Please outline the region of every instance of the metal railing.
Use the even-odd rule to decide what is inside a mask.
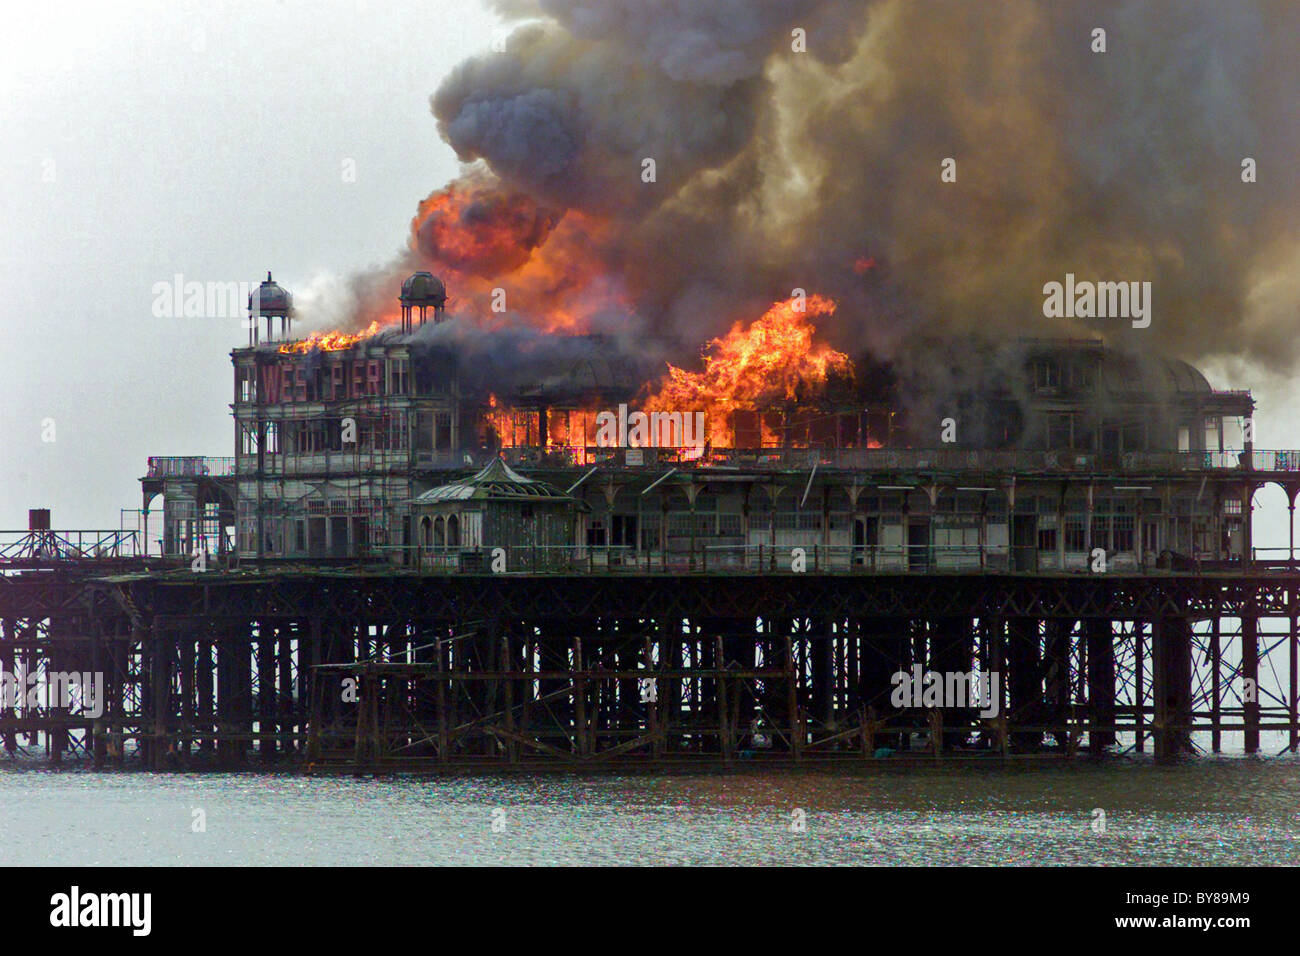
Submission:
[[[1300,471],[1300,450],[1261,450],[1257,449],[1248,454],[1241,450],[1211,451],[1194,451],[1170,453],[1155,453],[1133,452],[1123,454],[1120,469],[1127,471],[1193,471],[1250,470],[1266,472],[1285,472]]]
[[[34,563],[130,558],[143,556],[140,531],[113,529],[109,530],[33,531],[29,530],[13,531],[0,530],[0,562],[9,563],[29,562]]]
[[[1023,474],[1046,473],[1171,473],[1229,471],[1300,472],[1300,450],[1255,450],[1248,456],[1243,450],[1118,453],[1028,450],[779,448],[711,450],[707,456],[683,456],[673,449],[571,448],[510,447],[500,451],[506,463],[523,468],[569,468],[597,466],[630,469],[672,467],[687,469],[715,467],[761,470],[807,469],[816,466],[881,472],[926,471]],[[389,449],[362,454],[367,463],[392,468],[413,461],[413,467],[435,469],[478,468],[496,456],[465,452],[416,452],[412,460],[407,451]],[[236,457],[150,457],[147,478],[184,477],[224,477],[236,474]],[[354,452],[332,452],[306,457],[311,466],[299,469],[304,475],[328,465],[342,466],[356,462]],[[240,459],[247,473],[255,471],[255,455]],[[277,456],[296,462],[296,456]]]
[[[169,457],[149,457],[146,478],[185,477],[226,477],[235,475],[235,457],[187,456],[173,456]]]
[[[1300,450],[1254,450],[1251,456],[1251,466],[1254,470],[1265,471],[1300,471]]]
[[[1296,555],[1300,552],[1300,547],[1293,549],[1285,547],[1252,547],[1252,562],[1259,568],[1295,568],[1300,562]]]
[[[567,573],[588,574],[793,573],[808,572],[858,574],[1022,572],[1027,573],[1096,574],[1089,553],[1067,551],[1063,558],[1053,551],[1040,551],[1034,546],[998,545],[776,545],[716,545],[697,542],[693,549],[686,543],[676,547],[671,541],[668,549],[639,550],[631,546],[511,546],[476,548],[452,548],[428,546],[371,546],[368,557],[388,565],[429,573]],[[1135,573],[1244,571],[1240,556],[1232,555],[1116,552],[1108,555],[1108,573]],[[1270,552],[1287,553],[1287,549],[1255,549],[1251,571],[1293,570],[1300,561],[1272,557]]]
[[[374,555],[385,558],[389,564],[435,573],[639,573],[792,572],[849,572],[1004,571],[1014,566],[1014,553],[1023,550],[1006,546],[824,546],[718,545],[704,544],[672,546],[666,549],[640,550],[630,546],[521,546],[473,548],[446,548],[430,546],[380,546],[370,549]]]
[[[574,467],[598,465],[613,468],[648,468],[674,466],[683,469],[715,467],[767,470],[804,469],[816,466],[883,472],[900,471],[941,471],[1022,474],[1044,473],[1090,473],[1094,472],[1165,473],[1252,470],[1268,472],[1300,472],[1300,450],[1254,450],[1248,457],[1244,451],[1096,452],[1030,450],[823,448],[714,449],[701,457],[683,456],[671,449],[567,448],[504,448],[501,453],[509,464],[525,467]]]

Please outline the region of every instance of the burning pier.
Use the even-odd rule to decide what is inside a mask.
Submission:
[[[1253,548],[1249,518],[1254,492],[1270,483],[1300,495],[1300,453],[1252,448],[1249,393],[1215,391],[1191,365],[1121,353],[1095,342],[1022,340],[980,360],[1000,373],[952,399],[953,414],[930,420],[897,376],[819,344],[807,317],[834,307],[829,302],[784,303],[706,348],[701,369],[648,376],[589,335],[530,341],[468,335],[445,315],[446,287],[424,272],[403,285],[400,324],[347,335],[289,339],[293,299],[269,278],[257,294],[250,345],[233,351],[235,447],[232,457],[151,459],[144,487],[143,534],[115,540],[51,531],[47,512],[0,549],[0,669],[102,674],[101,694],[5,700],[0,735],[12,755],[41,740],[54,760],[71,751],[98,763],[166,768],[273,766],[352,771],[857,762],[913,756],[981,759],[1150,750],[1163,759],[1199,751],[1297,749],[1297,572],[1293,550],[1276,559]],[[151,502],[162,496],[157,555],[146,553]],[[683,440],[698,414],[704,434]]]

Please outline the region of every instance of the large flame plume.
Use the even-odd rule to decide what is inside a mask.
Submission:
[[[447,281],[454,320],[482,327],[520,326],[558,333],[620,330],[670,341],[678,371],[662,387],[688,389],[687,367],[705,343],[802,287],[837,301],[836,311],[818,316],[820,334],[833,350],[893,363],[920,382],[932,406],[974,370],[926,361],[916,342],[977,334],[997,343],[1022,335],[1100,335],[1127,349],[1168,352],[1193,361],[1226,354],[1285,369],[1296,359],[1300,255],[1300,180],[1285,173],[1300,146],[1300,73],[1284,66],[1300,59],[1300,6],[1289,0],[1154,0],[1144,3],[1068,0],[959,4],[925,0],[730,0],[719,4],[656,0],[498,0],[501,14],[518,20],[503,52],[485,52],[457,66],[430,100],[440,134],[466,164],[464,175],[420,204],[407,250],[388,269],[357,278],[351,331],[393,322],[396,287],[412,268],[427,268]],[[1042,313],[1042,286],[1070,272],[1089,280],[1152,281],[1155,314],[1148,330],[1124,322],[1047,320]],[[712,389],[727,386],[708,365],[697,382]],[[1246,157],[1259,169],[1254,182],[1241,178]],[[1105,53],[1093,49],[1098,27],[1107,29]],[[950,158],[956,179],[941,178]]]
[[[434,267],[450,289],[450,310],[484,326],[519,320],[547,332],[570,333],[590,331],[594,314],[602,312],[625,316],[631,308],[612,269],[603,261],[604,227],[599,219],[575,209],[560,212],[540,204],[523,192],[510,189],[480,169],[422,200],[411,225],[411,248],[419,260]]]
[[[702,371],[690,371],[669,364],[666,378],[642,403],[648,411],[703,411],[710,441],[714,447],[734,447],[735,441],[733,422],[736,411],[758,412],[766,408],[817,396],[831,374],[850,375],[853,367],[847,355],[815,340],[814,316],[830,317],[835,313],[836,302],[815,294],[807,299],[793,297],[774,304],[751,324],[736,323],[727,334],[709,342],[704,351]],[[765,429],[762,444],[771,445],[776,437]]]

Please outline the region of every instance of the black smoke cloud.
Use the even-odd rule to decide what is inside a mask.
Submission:
[[[508,0],[497,8],[520,21],[503,53],[484,52],[458,67],[431,99],[439,130],[458,155],[555,210],[573,209],[614,223],[601,259],[617,264],[638,316],[649,329],[695,347],[797,287],[834,296],[841,304],[827,335],[844,350],[904,359],[916,336],[1097,334],[1124,346],[1196,359],[1235,354],[1279,369],[1293,364],[1300,250],[1294,169],[1300,96],[1300,4],[1284,0],[1129,2],[1125,0],[1005,0],[996,4],[941,0]],[[1068,273],[1087,279],[1153,282],[1152,327],[1136,331],[1120,320],[1057,323],[1042,317],[1043,285]],[[1240,181],[1245,156],[1258,162],[1258,183]],[[956,159],[957,182],[940,182],[941,161]],[[645,157],[656,160],[657,183],[640,180]],[[1106,53],[1091,51],[1095,28],[1106,30]],[[806,53],[793,50],[795,29],[806,35]]]

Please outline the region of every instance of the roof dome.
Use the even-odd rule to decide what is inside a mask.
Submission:
[[[1177,390],[1185,392],[1193,392],[1208,393],[1214,390],[1207,379],[1201,371],[1188,363],[1177,359],[1165,359],[1164,364],[1164,371]]]
[[[475,475],[433,488],[419,496],[415,501],[423,503],[458,500],[550,499],[554,501],[567,502],[575,500],[547,483],[520,475],[508,466],[499,458],[494,458],[488,465]]]
[[[1105,391],[1118,394],[1143,393],[1154,395],[1206,394],[1214,391],[1204,374],[1184,360],[1115,351],[1110,351],[1102,365],[1102,384]]]
[[[441,280],[425,270],[410,275],[402,284],[400,300],[404,305],[419,306],[432,305],[439,309],[443,307],[447,298],[445,286]]]
[[[248,307],[250,315],[259,316],[289,316],[293,311],[291,294],[272,280],[271,274],[268,270],[267,278],[259,287],[250,293]]]

